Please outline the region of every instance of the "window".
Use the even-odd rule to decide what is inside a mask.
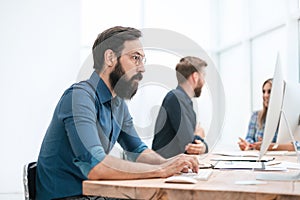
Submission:
[[[286,66],[285,62],[286,60],[286,53],[285,55],[286,50],[285,45],[286,47],[286,34],[285,27],[269,32],[264,35],[257,37],[253,39],[251,44],[252,75],[252,95],[253,93],[252,100],[253,104],[252,109],[257,110],[262,108],[261,87],[264,81],[269,78],[272,78],[274,74],[275,66],[277,55],[279,53],[282,67]]]
[[[213,14],[217,14],[220,13],[218,17],[219,17],[218,25],[221,34],[219,35],[220,39],[220,44],[221,46],[230,44],[231,43],[241,39],[243,30],[243,21],[244,23],[243,16],[244,18],[243,11],[243,1],[237,0],[230,0],[228,1],[219,1],[219,5],[214,5],[218,7],[219,11],[218,13],[216,8],[215,11],[217,11]]]
[[[262,108],[262,102],[261,87],[264,80],[273,76],[277,54],[280,52],[281,62],[287,76],[295,76],[295,69],[300,78],[299,69],[299,54],[294,52],[299,50],[300,43],[297,50],[294,45],[300,35],[300,30],[298,30],[298,35],[294,34],[295,24],[299,24],[290,21],[295,19],[295,7],[299,14],[299,1],[295,0],[288,1],[284,0],[249,0],[239,1],[233,0],[227,1],[217,0],[213,2],[213,7],[217,8],[215,13],[217,21],[213,22],[215,30],[219,30],[215,40],[219,41],[216,46],[214,54],[218,61],[227,99],[226,100],[227,107],[226,118],[223,135],[233,138],[234,133],[239,134],[240,137],[245,137],[247,130],[247,125],[249,121],[251,112]],[[225,143],[233,143],[230,145],[236,145],[236,140],[224,139]],[[238,76],[233,75],[234,71]],[[233,134],[232,127],[235,127]],[[238,107],[235,105],[242,105]]]
[[[225,121],[223,133],[225,133],[224,137],[225,141],[237,141],[238,137],[245,132],[249,118],[250,112],[249,110],[250,106],[250,77],[251,79],[249,65],[247,61],[245,49],[242,45],[240,45],[220,53],[220,71],[222,79],[224,86],[226,98],[226,121]]]
[[[265,30],[270,27],[276,25],[280,24],[285,22],[285,17],[287,12],[288,2],[289,1],[283,0],[250,0],[249,3],[250,30],[252,33],[256,33],[256,32]]]

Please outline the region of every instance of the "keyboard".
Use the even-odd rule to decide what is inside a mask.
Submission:
[[[201,180],[205,181],[208,180],[211,175],[212,175],[213,171],[212,169],[201,169],[197,172],[199,173],[187,172],[189,173],[181,173],[181,175],[179,176],[189,177],[193,178],[197,180]]]

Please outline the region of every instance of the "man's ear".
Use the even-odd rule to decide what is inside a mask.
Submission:
[[[112,67],[110,66],[114,66],[115,54],[111,49],[107,49],[104,53],[104,62],[107,66]]]
[[[193,72],[192,74],[193,82],[196,83],[198,82],[199,78],[199,73],[197,72]]]

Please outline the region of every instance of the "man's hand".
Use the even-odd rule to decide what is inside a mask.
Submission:
[[[181,172],[187,172],[190,168],[193,172],[197,173],[199,169],[199,164],[198,160],[196,156],[183,154],[180,154],[171,158],[167,159],[162,158],[163,162],[159,164],[152,164],[137,162],[133,162],[121,159],[108,155],[99,163],[93,168],[90,171],[88,175],[88,179],[93,180],[107,179],[110,180],[114,179],[123,180],[135,179],[146,178],[163,178],[171,176]],[[149,156],[152,157],[153,155]]]
[[[173,175],[177,173],[184,172],[188,172],[188,169],[190,169],[194,172],[197,173],[199,169],[199,164],[198,159],[196,156],[184,154],[180,154],[178,155],[168,159],[168,161],[160,165],[161,167],[162,173],[160,177],[168,177]]]
[[[195,140],[195,144],[193,143],[188,143],[190,144],[186,145],[185,150],[187,154],[190,154],[197,155],[205,153],[206,149],[206,145],[200,140]]]

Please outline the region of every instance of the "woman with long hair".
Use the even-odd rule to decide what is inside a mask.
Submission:
[[[260,148],[263,137],[265,125],[266,116],[267,114],[271,91],[272,85],[272,79],[268,79],[263,83],[262,87],[263,101],[263,106],[262,110],[255,111],[252,115],[248,126],[248,131],[247,135],[245,139],[239,138],[240,140],[238,143],[241,150],[248,150],[255,149],[259,150]],[[282,144],[275,144],[277,137],[277,130],[276,130],[272,143],[269,147],[268,150],[285,150],[294,151],[294,147],[292,143]]]

